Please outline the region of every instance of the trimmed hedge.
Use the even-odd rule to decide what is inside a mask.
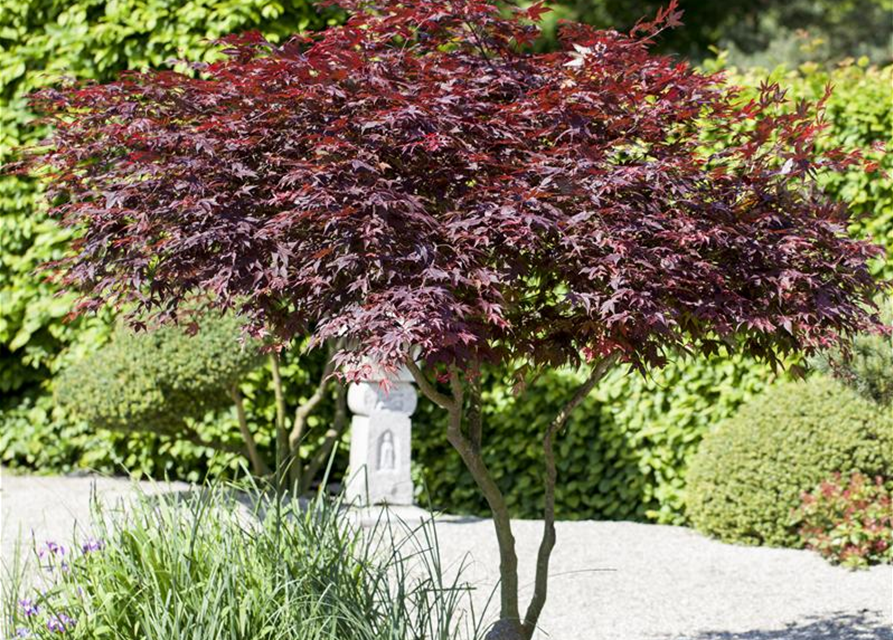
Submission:
[[[46,131],[33,125],[34,116],[26,104],[29,92],[57,81],[61,75],[104,81],[125,69],[165,66],[172,59],[207,60],[220,55],[211,41],[231,32],[259,30],[274,42],[296,31],[323,27],[337,18],[333,15],[320,16],[307,0],[17,0],[0,0],[0,165],[9,160],[17,147],[37,142]],[[62,353],[83,339],[90,350],[102,343],[108,323],[83,317],[70,324],[63,321],[71,308],[72,296],[56,297],[56,288],[34,273],[41,264],[61,257],[72,234],[45,218],[34,180],[0,173],[0,394],[23,394],[56,373],[64,363],[57,361]]]
[[[893,480],[893,414],[834,380],[818,376],[807,380],[779,384],[743,406],[737,415],[706,436],[688,471],[688,517],[699,530],[729,542],[797,547],[801,545],[793,515],[803,494],[838,472],[846,476],[857,472],[869,477],[882,476]]]

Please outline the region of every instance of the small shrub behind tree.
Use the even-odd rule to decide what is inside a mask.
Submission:
[[[255,473],[264,474],[268,468],[248,427],[239,384],[249,372],[257,368],[262,360],[259,342],[241,340],[242,321],[234,315],[211,312],[200,319],[192,336],[181,326],[164,326],[148,331],[134,332],[127,327],[120,327],[105,347],[64,370],[57,380],[55,390],[57,401],[75,417],[84,420],[94,428],[123,432],[146,432],[186,441],[231,453],[243,453],[250,460]],[[243,443],[238,445],[219,439],[209,439],[194,428],[193,423],[202,419],[206,413],[219,411],[236,405]]]

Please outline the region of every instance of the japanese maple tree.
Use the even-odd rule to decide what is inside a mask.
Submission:
[[[859,152],[814,152],[822,127],[821,104],[785,108],[784,91],[768,83],[755,101],[746,101],[718,75],[705,75],[682,61],[649,53],[649,43],[681,17],[674,3],[627,34],[564,23],[561,51],[537,54],[532,46],[544,5],[506,11],[476,0],[342,1],[351,16],[344,25],[275,45],[252,33],[226,39],[226,60],[197,67],[195,77],[169,72],[128,73],[112,84],[68,86],[43,92],[35,99],[56,132],[32,162],[50,165],[52,209],[65,223],[82,229],[69,257],[59,264],[64,283],[85,293],[78,310],[125,303],[169,320],[195,291],[210,292],[217,306],[238,308],[256,333],[271,332],[282,342],[309,330],[317,343],[339,339],[338,368],[349,379],[362,378],[373,364],[391,370],[407,365],[424,393],[450,414],[448,435],[492,509],[500,552],[500,618],[490,638],[530,639],[546,600],[549,560],[554,544],[555,440],[570,412],[612,367],[659,368],[672,352],[710,354],[723,347],[774,361],[836,343],[878,324],[871,300],[879,289],[865,264],[879,249],[846,236],[847,207],[824,196],[816,176],[860,163]],[[587,378],[544,434],[544,532],[536,563],[535,590],[525,611],[519,605],[517,560],[508,507],[481,454],[485,440],[479,371],[484,362],[515,366],[522,377],[548,367],[585,367]]]

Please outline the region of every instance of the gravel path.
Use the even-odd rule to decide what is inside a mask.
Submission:
[[[830,566],[814,554],[802,551],[731,546],[710,540],[684,528],[621,522],[560,522],[549,596],[538,640],[858,640],[893,640],[893,567],[876,567],[868,571],[852,572]],[[18,534],[30,539],[32,529],[38,539],[69,539],[75,522],[86,520],[92,487],[106,500],[126,496],[132,487],[128,480],[103,478],[14,476],[7,473],[0,484],[0,531],[3,557],[7,562],[16,547]],[[447,562],[458,563],[465,556],[471,563],[467,577],[480,587],[481,596],[494,588],[498,558],[490,521],[447,517],[437,524],[442,553]],[[521,581],[528,591],[541,524],[534,521],[516,521],[515,530],[521,561]],[[189,486],[176,483],[169,485],[143,485],[149,491],[187,491]]]

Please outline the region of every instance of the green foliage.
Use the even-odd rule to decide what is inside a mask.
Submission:
[[[75,420],[54,403],[52,396],[45,394],[30,394],[23,398],[17,398],[17,405],[3,409],[3,421],[0,430],[0,461],[7,468],[50,473],[69,473],[81,470],[89,470],[110,474],[132,474],[136,477],[173,478],[197,482],[206,477],[233,477],[244,468],[244,460],[241,455],[223,454],[213,448],[174,438],[141,432],[126,433],[97,430],[81,420]],[[233,411],[209,415],[192,425],[205,442],[217,441],[236,447],[242,442]],[[261,445],[269,445],[269,434],[255,434]]]
[[[716,422],[731,415],[741,403],[761,391],[772,376],[767,368],[740,357],[710,359],[679,361],[645,379],[638,374],[621,369],[612,372],[573,413],[556,443],[559,482],[556,495],[558,517],[568,519],[649,519],[664,523],[683,523],[685,469],[703,434]],[[548,424],[582,381],[578,373],[562,371],[544,374],[520,397],[513,394],[511,384],[490,372],[483,381],[485,458],[515,517],[541,518],[543,499],[543,469],[542,436]],[[446,418],[443,411],[423,399],[414,417],[414,459],[418,465],[417,482],[428,489],[426,498],[453,511],[484,514],[487,508],[457,455],[446,441]]]
[[[153,434],[96,431],[53,405],[50,395],[55,374],[99,348],[108,340],[113,324],[108,316],[64,322],[74,296],[57,296],[56,288],[34,273],[41,263],[61,256],[70,237],[35,206],[35,183],[18,177],[0,175],[0,460],[5,465],[54,472],[86,468],[197,480],[209,474],[233,475],[238,468],[237,456],[223,456],[209,448]],[[559,439],[560,517],[650,518],[662,522],[682,522],[686,463],[711,424],[732,414],[740,403],[761,390],[770,376],[766,370],[745,360],[718,360],[673,365],[648,382],[633,374],[614,373],[575,414]],[[29,91],[54,81],[62,73],[105,81],[121,69],[163,65],[171,58],[201,60],[213,55],[209,40],[228,32],[258,28],[274,41],[295,29],[320,27],[336,18],[314,14],[306,0],[193,0],[184,3],[173,0],[0,0],[0,163],[9,159],[12,148],[41,138],[23,98]],[[819,98],[827,81],[836,87],[828,105],[829,143],[865,148],[891,175],[853,171],[826,185],[835,195],[852,203],[859,216],[851,232],[871,237],[893,251],[893,156],[867,150],[874,141],[890,141],[893,125],[893,69],[853,64],[828,71],[808,64],[795,71],[777,69],[771,73],[797,97]],[[510,383],[495,380],[487,395],[492,449],[512,452],[488,457],[516,515],[537,517],[542,499],[540,435],[545,422],[577,381],[575,373],[545,375],[523,398],[513,397]],[[485,512],[471,480],[447,444],[442,412],[423,401],[417,413],[419,428],[414,431],[418,479],[426,482],[434,502],[456,511]],[[242,386],[251,427],[269,460],[275,409],[268,367],[250,372]],[[283,368],[289,413],[311,394],[322,367],[322,352],[300,357],[297,349],[286,353]],[[236,444],[241,440],[232,410],[206,414],[192,425],[202,438]],[[305,453],[315,447],[334,411],[330,397],[309,420]],[[628,12],[628,18],[613,13],[610,26],[627,26],[665,0],[648,6],[611,4]],[[767,73],[733,71],[731,79],[751,96]],[[606,10],[609,6],[570,2],[546,18]],[[893,259],[878,260],[875,273],[893,279]],[[686,28],[696,28],[694,11],[687,6]],[[725,4],[717,16],[725,20],[732,15]],[[721,35],[714,30],[698,51]],[[346,463],[342,454],[335,463],[339,469]],[[704,63],[718,69],[723,60]]]
[[[272,506],[266,497],[256,493],[236,494],[212,487],[184,496],[143,497],[129,509],[95,507],[91,537],[73,541],[49,542],[34,550],[3,581],[1,637],[57,638],[62,636],[95,640],[169,639],[210,640],[237,638],[244,640],[404,640],[410,638],[449,640],[482,638],[482,628],[467,607],[471,591],[462,580],[462,568],[445,577],[432,525],[426,522],[415,529],[384,523],[365,531],[346,522],[339,502],[320,495],[304,506],[296,502]],[[43,579],[34,582],[35,566],[43,568]]]
[[[847,475],[857,472],[870,476],[893,477],[893,416],[886,410],[833,380],[818,376],[805,381],[781,383],[744,405],[738,414],[707,435],[693,459],[688,474],[688,514],[693,524],[702,531],[730,542],[796,547],[801,544],[792,515],[799,504],[801,495],[836,472]]]
[[[880,563],[893,564],[893,497],[881,477],[872,480],[857,473],[844,480],[839,473],[823,482],[811,492],[804,495],[800,506],[794,516],[799,525],[799,535],[803,545],[818,552],[833,563],[852,568],[861,568]]]
[[[126,327],[120,328],[108,344],[93,354],[67,368],[57,377],[55,387],[57,400],[75,418],[84,420],[93,427],[121,431],[145,431],[169,435],[182,434],[188,421],[201,419],[206,413],[223,410],[233,402],[231,392],[249,372],[260,365],[259,345],[250,340],[240,344],[242,322],[237,316],[208,313],[202,317],[197,332],[192,336],[181,327],[169,326],[135,333]]]
[[[878,62],[890,62],[893,40],[890,25],[893,20],[893,4],[888,0],[763,0],[757,3],[750,0],[682,0],[679,4],[684,11],[682,27],[661,34],[658,45],[663,49],[700,59],[707,55],[712,44],[735,49],[736,58],[798,63],[808,56],[812,59],[839,60],[845,57],[867,55]],[[625,31],[630,29],[638,19],[654,15],[659,8],[667,5],[669,0],[557,0],[560,16],[546,16],[552,20],[561,17],[582,20],[604,27]],[[812,44],[805,52],[800,46],[804,39]]]
[[[815,369],[833,375],[865,397],[883,405],[893,405],[893,336],[889,335],[872,334],[855,336],[849,353],[832,352],[824,354],[815,361]],[[893,300],[884,303],[886,312],[882,319],[889,326],[893,326]]]
[[[67,473],[79,470],[89,470],[117,474],[132,474],[138,477],[173,478],[197,482],[207,477],[232,478],[240,474],[245,462],[241,454],[231,454],[179,438],[143,432],[124,433],[94,428],[68,414],[49,394],[36,392],[13,398],[10,402],[0,404],[0,463],[9,468],[50,473]],[[239,387],[244,395],[249,425],[262,455],[269,461],[274,460],[273,433],[275,406],[269,366],[262,366],[249,372]],[[285,399],[289,416],[311,395],[324,365],[324,353],[318,352],[303,355],[297,350],[282,354],[282,374],[285,381]],[[189,424],[203,442],[213,442],[234,450],[241,446],[242,441],[234,409],[228,406],[224,411],[210,412]],[[307,459],[319,445],[334,412],[334,388],[307,421],[307,436],[301,449],[302,457]],[[346,468],[346,452],[340,449],[334,464],[336,473]]]

